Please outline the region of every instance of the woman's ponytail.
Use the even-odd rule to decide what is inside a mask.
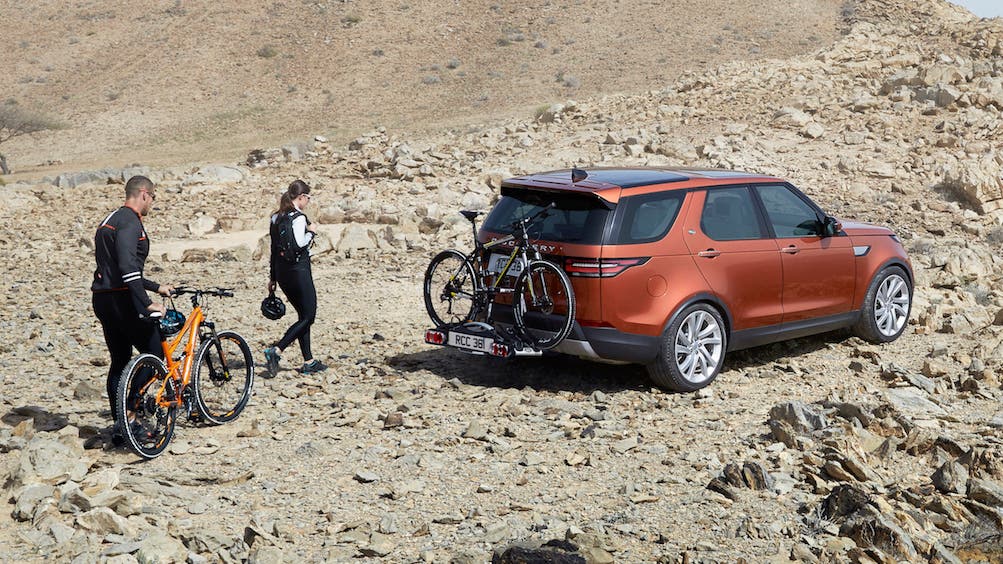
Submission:
[[[291,183],[286,191],[281,195],[280,200],[279,209],[275,212],[276,214],[287,213],[293,210],[295,207],[293,200],[303,194],[309,194],[312,188],[303,181],[298,179]]]

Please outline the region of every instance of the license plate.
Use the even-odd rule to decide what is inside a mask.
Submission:
[[[488,266],[488,270],[491,272],[498,273],[502,271],[510,256],[495,253],[491,255]],[[523,263],[521,257],[516,257],[511,266],[506,274],[508,276],[516,276],[523,270]]]
[[[463,333],[451,332],[449,334],[448,345],[467,350],[483,352],[490,352],[492,346],[494,341],[490,338],[476,336]]]

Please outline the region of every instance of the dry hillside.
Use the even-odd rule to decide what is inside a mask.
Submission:
[[[464,127],[505,116],[528,116],[540,105],[568,98],[660,88],[683,71],[710,67],[725,61],[781,58],[818,48],[837,36],[841,2],[834,0],[732,2],[727,0],[658,2],[647,0],[559,0],[543,2],[478,0],[374,1],[337,0],[256,2],[176,0],[172,2],[137,1],[25,2],[0,1],[0,103],[12,102],[63,120],[68,129],[16,139],[0,147],[22,176],[38,177],[49,172],[139,163],[161,165],[213,159],[233,159],[252,148],[275,145],[317,134],[344,141],[375,125],[411,130]]]
[[[372,128],[347,140],[315,138],[305,150],[270,148],[217,165],[152,166],[59,176],[54,182],[11,182],[0,200],[0,249],[3,255],[0,359],[0,561],[51,562],[519,562],[513,551],[544,561],[701,563],[774,562],[899,563],[1003,562],[1003,120],[1003,21],[981,21],[941,0],[862,0],[840,8],[844,32],[787,57],[718,61],[624,93],[559,99],[541,110],[462,128]],[[898,341],[880,347],[837,332],[728,354],[720,378],[701,392],[674,395],[652,387],[640,366],[598,364],[557,356],[500,362],[425,345],[420,338],[428,322],[420,299],[423,268],[437,249],[469,246],[469,228],[455,211],[490,207],[501,177],[571,165],[736,167],[787,177],[839,218],[879,223],[894,229],[910,253],[916,280],[910,325]],[[238,329],[259,352],[284,329],[257,312],[268,275],[261,253],[267,215],[282,188],[297,177],[315,186],[310,212],[323,231],[313,259],[320,301],[313,347],[333,369],[317,378],[297,375],[295,350],[287,352],[277,379],[255,381],[254,396],[239,420],[216,428],[183,423],[166,454],[148,463],[109,445],[103,386],[107,360],[99,329],[88,308],[95,222],[121,202],[122,178],[140,171],[159,182],[157,208],[146,222],[153,248],[146,274],[157,282],[233,286],[237,297],[210,305],[218,327]],[[346,2],[326,8],[362,14],[349,30],[369,22],[361,4]],[[296,135],[324,133],[321,120]],[[196,11],[184,2],[174,8],[181,18]],[[322,11],[321,4],[297,4],[298,11]]]

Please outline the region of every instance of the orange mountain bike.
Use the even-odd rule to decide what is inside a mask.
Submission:
[[[181,287],[172,292],[170,307],[160,323],[164,360],[152,354],[141,354],[133,358],[124,370],[119,382],[117,412],[129,447],[140,456],[149,459],[159,456],[167,447],[173,435],[179,408],[193,420],[197,415],[208,424],[222,424],[238,417],[250,398],[254,375],[253,356],[244,338],[232,331],[217,332],[214,323],[206,319],[205,311],[209,297],[233,297],[232,291],[224,288],[203,290]],[[174,308],[173,297],[190,293],[193,308],[187,319]]]

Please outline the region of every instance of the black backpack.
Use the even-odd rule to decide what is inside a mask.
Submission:
[[[289,263],[298,263],[307,252],[308,247],[300,247],[297,242],[293,228],[293,220],[298,217],[304,214],[296,209],[288,213],[279,213],[273,226],[273,231],[272,235],[275,241],[276,250],[280,258]]]

